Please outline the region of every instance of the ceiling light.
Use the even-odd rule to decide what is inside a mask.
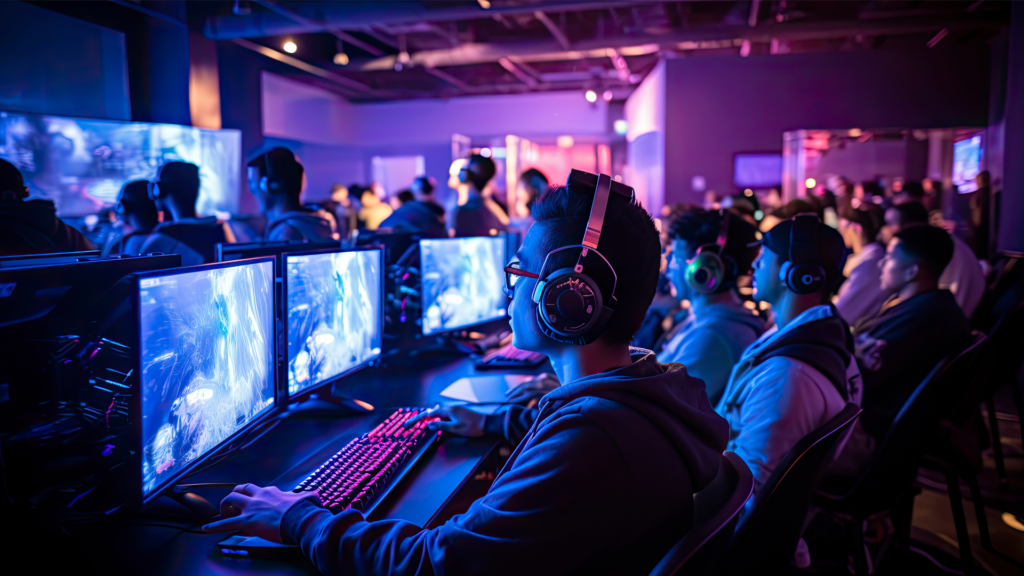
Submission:
[[[815,187],[817,183],[815,179],[813,178],[807,178],[805,182],[806,188],[811,189]]]
[[[478,3],[482,9],[489,9],[491,6],[491,2],[488,0],[478,0]]]
[[[751,197],[753,196],[753,192],[752,189],[748,188],[743,192],[746,197]]]
[[[338,52],[333,59],[334,64],[341,66],[347,65],[350,61],[349,57],[346,53],[342,52]]]
[[[283,50],[288,53],[292,54],[297,51],[297,44],[292,41],[288,41],[283,44]]]
[[[619,135],[626,135],[628,131],[628,121],[622,119],[614,121],[613,126],[615,133]]]
[[[569,135],[565,135],[557,137],[556,142],[558,147],[563,148],[570,148],[574,146],[574,138]]]
[[[480,155],[486,158],[490,158],[492,156],[492,152],[490,148],[485,147],[480,150]]]
[[[606,102],[610,102],[613,98],[613,94],[611,90],[607,90],[605,91],[604,91],[602,96],[603,98]]]
[[[592,103],[596,102],[597,98],[597,93],[593,90],[587,90],[585,93],[585,97],[587,101]]]

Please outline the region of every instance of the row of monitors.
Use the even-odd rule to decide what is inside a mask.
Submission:
[[[147,502],[215,450],[271,412],[276,403],[275,320],[275,258],[261,257],[136,275],[141,393],[141,436],[143,445],[142,496]],[[375,361],[382,353],[384,252],[378,248],[340,250],[335,246],[331,251],[281,253],[283,295],[282,324],[285,335],[288,398],[293,398],[335,381]],[[504,317],[508,306],[502,291],[506,239],[499,237],[420,240],[424,335],[456,329]]]

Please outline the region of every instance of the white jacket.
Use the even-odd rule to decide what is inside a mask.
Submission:
[[[739,363],[734,368],[724,394],[715,410],[729,422],[730,437],[727,449],[735,452],[748,464],[755,478],[755,492],[761,488],[785,453],[802,438],[826,423],[844,409],[847,403],[829,380],[820,372],[806,363],[784,357],[773,357],[741,374],[737,373],[747,360],[783,334],[805,323],[832,315],[830,306],[822,305],[807,310],[792,321],[781,332],[774,326],[746,349]],[[862,396],[861,376],[855,359],[851,356],[847,372],[851,402],[860,405]],[[842,443],[835,452],[841,453]]]

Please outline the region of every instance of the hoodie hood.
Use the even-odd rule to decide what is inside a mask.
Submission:
[[[28,200],[0,201],[0,218],[21,223],[37,230],[49,236],[56,235],[59,221],[56,216],[55,204],[51,200],[36,199]]]
[[[708,399],[703,381],[688,375],[686,368],[681,364],[660,364],[652,351],[632,347],[631,352],[632,365],[582,378],[553,390],[541,400],[541,418],[573,400],[585,397],[601,398],[621,404],[641,414],[668,438],[691,472],[695,490],[702,488],[714,478],[718,471],[721,455],[727,444],[728,422],[715,412]]]

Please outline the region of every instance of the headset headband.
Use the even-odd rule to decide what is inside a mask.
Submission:
[[[806,264],[821,264],[816,240],[818,225],[818,217],[814,214],[799,214],[794,217],[790,235],[789,260],[793,265]]]

